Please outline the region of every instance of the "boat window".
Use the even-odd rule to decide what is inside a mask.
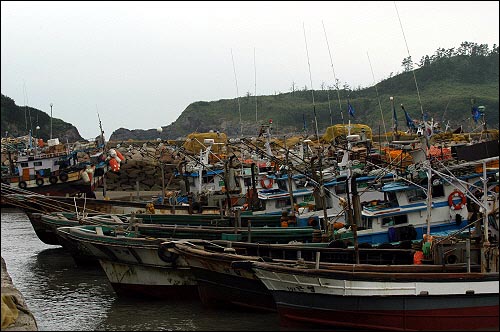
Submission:
[[[280,180],[277,180],[278,188],[282,190],[286,191],[288,190],[287,185],[287,180],[282,179],[278,179]]]
[[[389,202],[390,207],[395,207],[399,206],[397,199],[396,193],[394,192],[388,192],[387,194],[387,198]]]
[[[444,191],[444,187],[441,181],[439,180],[435,180],[436,182],[436,186],[433,181],[432,192],[432,197],[441,197],[445,196]]]
[[[406,214],[404,215],[398,215],[394,216],[394,221],[396,225],[398,225],[408,223],[407,215]]]
[[[252,185],[252,183],[251,178],[243,178],[245,188],[246,187],[251,187]]]
[[[213,182],[214,176],[212,175],[208,175],[210,176],[203,177],[202,180],[204,184],[211,183]]]
[[[34,166],[42,166],[42,162],[40,161],[36,161],[35,163],[34,161]]]
[[[363,227],[363,229],[371,229],[372,227],[373,218],[362,217],[361,223],[361,227]],[[360,228],[357,229],[360,230]]]
[[[346,192],[346,184],[344,183],[340,183],[342,184],[337,184],[335,187],[335,192],[337,195],[341,194],[345,194]]]
[[[424,191],[422,189],[418,188],[416,189],[414,189],[406,191],[408,202],[413,202],[417,201],[424,200],[426,199],[426,195]]]
[[[387,218],[382,218],[382,225],[383,227],[392,226],[394,225],[394,221],[392,217],[385,217]]]
[[[276,199],[276,203],[275,207],[277,208],[280,208],[288,206],[290,201],[288,200],[290,199],[278,199],[277,201]]]
[[[26,168],[24,167],[28,167],[28,163],[26,162],[21,162],[21,167]]]
[[[387,218],[382,218],[382,226],[384,227],[397,225],[404,224],[408,223],[407,215],[395,215],[397,216],[385,217]]]

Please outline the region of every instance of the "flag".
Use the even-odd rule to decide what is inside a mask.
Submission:
[[[354,119],[354,109],[348,100],[348,111],[349,115],[353,117]]]
[[[393,114],[394,124],[396,125],[398,120],[397,117],[396,110],[393,104]],[[401,105],[402,107],[403,109],[403,105]]]
[[[477,106],[476,108],[475,105],[472,109],[472,113],[473,121],[474,119],[475,123],[477,123],[479,118],[480,118],[481,115],[479,110]]]
[[[401,107],[403,110],[405,114],[406,122],[408,128],[411,129],[416,129],[416,127],[414,122],[409,115],[405,109],[403,105],[401,105]]]

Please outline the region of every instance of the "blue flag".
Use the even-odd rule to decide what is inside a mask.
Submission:
[[[409,115],[406,110],[404,110],[406,121],[407,127],[410,129],[416,129],[415,123],[413,121]]]
[[[477,106],[476,108],[475,105],[472,109],[472,113],[473,121],[474,119],[475,123],[477,123],[479,118],[480,118],[481,115],[479,110]]]
[[[401,109],[404,111],[405,115],[406,123],[408,128],[411,129],[416,129],[416,126],[414,122],[409,115],[405,109],[402,103],[401,105]]]
[[[354,119],[354,109],[348,100],[348,111],[349,115],[353,117]]]

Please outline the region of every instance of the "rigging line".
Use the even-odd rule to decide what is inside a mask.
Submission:
[[[450,96],[447,104],[443,113],[443,114],[442,118],[441,123],[444,123],[445,114],[447,109],[449,105],[451,100],[451,96]]]
[[[333,126],[332,112],[331,107],[330,97],[329,92],[330,92],[330,88],[328,86],[327,93],[328,103],[330,118],[330,125]]]
[[[23,80],[23,93],[25,108],[25,128],[26,132],[28,130],[27,123],[28,123],[27,120],[27,111],[26,104],[27,106],[26,100],[25,83]]]
[[[338,98],[339,103],[339,107],[341,114],[342,122],[344,125],[344,118],[343,114],[341,101],[340,94],[338,86],[338,80],[337,80],[333,64],[330,48],[328,41],[328,40],[325,27],[323,21],[322,22],[322,23],[326,41],[329,54],[332,71],[333,72],[334,82],[336,87]]]
[[[375,79],[374,73],[370,59],[368,52],[367,51],[367,55],[371,70],[374,84],[375,89],[378,101],[380,111],[381,115],[382,123],[384,127],[384,132],[387,133],[387,131],[384,119],[383,113],[377,86]],[[387,140],[387,135],[384,135],[386,139],[386,142],[389,143],[388,138]]]
[[[254,72],[255,90],[255,116],[256,124],[258,123],[258,119],[257,106],[258,108],[257,101],[257,81],[256,64],[255,47],[254,48]]]
[[[239,94],[237,79],[235,67],[233,53],[231,48],[231,55],[233,67],[233,72],[234,72],[236,88],[238,105],[239,114],[240,122],[240,136],[244,136],[242,134],[242,123],[241,108]]]
[[[415,74],[415,70],[413,68],[413,63],[411,67],[412,68],[412,72],[416,88],[419,102],[421,111],[422,119],[423,121],[424,113],[422,103],[418,86]],[[411,61],[411,57],[408,45],[399,14],[396,4],[395,0],[394,3],[394,4],[398,18],[402,32],[406,47],[408,55]]]
[[[25,103],[25,116],[26,126],[26,130],[29,134],[30,130],[32,133],[32,126],[31,111],[29,107],[28,106],[29,102],[26,90],[26,86],[24,81],[23,84],[23,88]],[[27,123],[26,111],[27,111],[29,118],[30,128],[28,132],[28,127]],[[30,145],[31,147],[31,143],[30,141]]]
[[[316,111],[315,105],[314,92],[312,81],[312,77],[311,73],[309,57],[308,51],[307,44],[305,29],[305,25],[303,22],[303,28],[304,36],[306,51],[307,59],[308,63],[309,73],[311,88],[312,99],[314,116],[315,123],[316,137],[319,144],[319,138],[318,127]]]

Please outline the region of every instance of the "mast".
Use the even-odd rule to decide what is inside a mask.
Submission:
[[[342,124],[344,124],[344,119],[341,102],[340,93],[338,87],[338,80],[337,80],[333,64],[330,48],[328,41],[328,40],[325,27],[323,21],[322,22],[324,32],[330,59],[330,62],[332,70],[334,81],[336,86],[337,94],[339,105],[340,113],[341,111]],[[332,118],[331,120],[331,124],[333,125],[332,122]],[[330,105],[330,99],[329,101],[329,107]]]
[[[255,88],[255,93],[254,91],[255,97],[255,116],[256,124],[258,123],[257,108],[258,108],[257,99],[257,87],[256,89],[257,83],[257,77],[256,68],[255,51],[255,47],[254,50],[254,70]]]
[[[105,149],[105,145],[104,132],[102,128],[102,125],[98,110],[97,111],[97,106],[96,104],[96,109],[98,117],[99,122],[100,134],[102,145],[101,151],[104,153]],[[105,173],[102,178],[103,178],[103,196],[105,200],[107,198],[106,193],[106,178]]]
[[[241,108],[239,94],[237,79],[235,67],[233,54],[231,48],[231,53],[233,68],[235,79],[236,89],[238,105],[239,114],[240,132],[240,136],[244,136],[242,134],[242,121]]]
[[[482,167],[483,165],[483,176],[482,180],[483,184],[483,205],[481,209],[483,213],[483,219],[484,235],[483,244],[481,248],[481,272],[489,272],[486,260],[486,251],[488,250],[490,243],[489,244],[488,213],[488,199],[487,184],[488,180],[486,170],[486,161],[483,160]]]
[[[319,143],[319,138],[318,127],[316,111],[315,105],[314,92],[312,80],[310,65],[307,43],[304,22],[303,24],[304,38],[305,42],[306,52],[308,64],[310,81],[311,87],[312,101],[313,105],[313,109],[315,125],[315,132],[318,143]]]

